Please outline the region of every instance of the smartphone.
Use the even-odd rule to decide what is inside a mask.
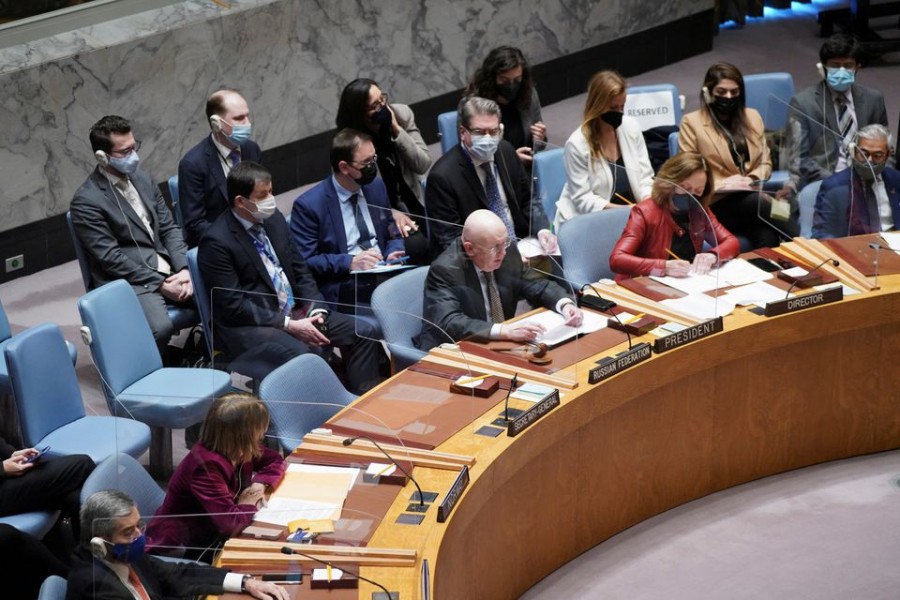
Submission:
[[[32,463],[36,461],[48,452],[51,447],[48,445],[38,451],[38,453],[28,458],[25,462],[28,463]]]
[[[774,272],[779,271],[783,268],[774,262],[764,258],[750,258],[747,262],[760,269],[767,272]]]

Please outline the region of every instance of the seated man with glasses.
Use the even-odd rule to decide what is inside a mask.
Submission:
[[[530,179],[513,146],[502,138],[501,111],[496,101],[474,96],[462,99],[458,108],[458,123],[460,143],[452,148],[435,163],[428,176],[426,187],[426,204],[439,251],[447,248],[460,234],[460,225],[473,211],[485,208],[495,213],[504,223],[510,239],[520,239],[536,235],[545,253],[555,253],[557,246],[556,236],[549,230],[549,222],[539,202],[533,202]]]
[[[851,157],[851,168],[838,172],[822,182],[816,201],[813,222],[813,238],[833,238],[892,230],[900,228],[900,174],[897,170],[886,166],[886,162],[893,150],[891,136],[887,128],[879,124],[871,124],[859,130],[855,143],[848,145],[848,153]]]
[[[374,275],[353,276],[352,272],[367,271],[402,259],[405,255],[404,241],[394,222],[385,184],[377,174],[377,157],[372,139],[368,134],[352,129],[341,129],[333,139],[330,154],[332,174],[296,199],[293,206],[290,229],[295,246],[306,261],[326,302],[338,302],[337,310],[353,314],[357,302],[368,303],[377,281]]]
[[[105,116],[91,127],[90,141],[98,166],[76,192],[70,206],[71,217],[77,239],[87,253],[92,288],[119,279],[125,279],[134,289],[158,346],[163,350],[174,333],[174,327],[168,315],[166,303],[182,304],[192,301],[193,289],[187,269],[186,248],[181,232],[152,177],[139,167],[138,151],[141,143],[135,139],[129,121],[119,116]]]
[[[460,341],[466,339],[478,342],[499,339],[521,342],[533,341],[542,331],[539,326],[528,324],[502,324],[515,315],[517,303],[523,298],[533,305],[555,310],[564,316],[568,325],[580,326],[583,314],[568,294],[555,282],[542,278],[532,269],[524,265],[503,221],[490,210],[480,209],[471,213],[466,220],[461,234],[431,265],[425,284],[423,315],[423,330],[416,342],[421,349],[427,350],[442,343]]]

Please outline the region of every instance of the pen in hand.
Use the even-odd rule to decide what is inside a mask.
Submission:
[[[379,261],[375,266],[388,266],[397,264],[401,264],[409,260],[409,256],[404,255],[393,259]]]

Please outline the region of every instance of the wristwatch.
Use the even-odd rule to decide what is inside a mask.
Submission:
[[[250,575],[244,575],[242,579],[241,586],[241,592],[243,593],[247,592],[246,587],[248,581],[253,579],[254,578]]]

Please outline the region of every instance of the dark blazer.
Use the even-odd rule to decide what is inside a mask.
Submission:
[[[179,206],[188,244],[191,248],[197,246],[206,230],[221,213],[232,205],[227,196],[226,181],[219,153],[210,135],[188,151],[179,163],[178,174]],[[241,145],[241,160],[262,163],[262,154],[260,148],[254,141],[250,140]]]
[[[130,178],[146,208],[154,234],[152,239],[138,215],[118,190],[114,190],[110,181],[97,167],[76,192],[70,207],[71,216],[76,235],[87,252],[92,283],[96,287],[117,279],[124,279],[136,288],[156,290],[166,276],[156,270],[156,253],[166,259],[176,272],[186,268],[186,247],[179,229],[157,186],[153,182],[149,174],[139,168]]]
[[[865,193],[859,178],[853,174],[851,181],[852,168],[847,168],[833,175],[822,182],[816,199],[812,234],[812,238],[833,238],[881,231],[877,208],[867,206],[862,210],[854,211],[856,218],[851,213],[852,202],[865,202]],[[882,174],[893,217],[894,229],[900,229],[900,171],[886,167]]]
[[[291,236],[296,248],[306,261],[326,301],[334,302],[338,300],[340,286],[352,280],[349,274],[352,256],[346,252],[347,242],[343,219],[333,180],[330,176],[297,198],[293,206],[290,226]],[[389,201],[384,183],[379,177],[362,189],[381,252],[384,257],[393,252],[404,250],[404,243],[393,224]]]
[[[274,286],[249,234],[231,211],[227,210],[220,215],[207,231],[198,249],[198,262],[207,289],[212,291],[212,305],[215,333],[228,349],[242,346],[234,343],[232,327],[257,326],[283,328],[283,323]],[[264,222],[264,228],[289,281],[298,305],[308,304],[310,309],[317,307],[326,308],[314,279],[304,260],[293,248],[285,220],[279,212]]]
[[[432,230],[440,249],[444,249],[460,235],[464,221],[474,210],[490,208],[484,189],[473,165],[461,145],[457,144],[436,162],[429,173],[426,186],[426,204],[429,217],[434,219]],[[495,160],[499,173],[499,180],[504,189],[512,216],[515,233],[520,239],[535,234],[539,231],[550,227],[540,202],[532,202],[530,180],[512,145],[502,140],[495,155]]]
[[[420,348],[426,350],[442,343],[457,341],[467,339],[479,342],[488,341],[492,324],[486,313],[484,297],[476,268],[463,249],[461,240],[457,239],[432,263],[425,281],[423,312],[423,330],[417,341]],[[493,273],[501,300],[505,320],[514,317],[519,299],[525,298],[534,306],[541,306],[553,310],[560,299],[570,296],[558,285],[548,279],[542,279],[532,268],[524,266],[516,245],[509,246],[502,265]],[[427,323],[434,323],[441,329],[437,329]]]
[[[227,570],[196,563],[177,563],[167,562],[146,554],[140,559],[132,564],[148,594],[154,600],[173,600],[209,594],[221,594]],[[132,596],[115,573],[101,560],[97,559],[92,555],[88,546],[81,544],[73,553],[67,584],[66,600],[134,600]]]

